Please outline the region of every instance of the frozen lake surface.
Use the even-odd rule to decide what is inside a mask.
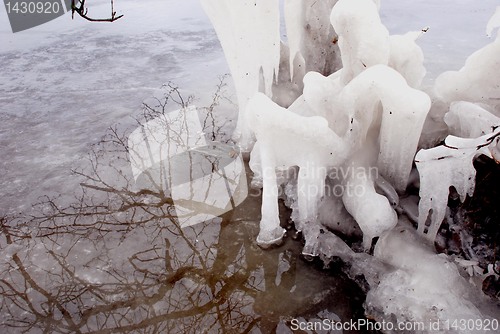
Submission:
[[[61,194],[72,190],[74,186],[68,178],[69,170],[75,167],[87,152],[90,144],[97,142],[107,128],[117,123],[132,124],[131,116],[136,115],[144,100],[158,93],[162,84],[172,81],[188,94],[195,94],[201,105],[208,103],[219,76],[229,72],[215,34],[197,0],[179,1],[139,1],[122,0],[116,2],[116,8],[126,16],[113,24],[95,24],[78,19],[72,20],[69,14],[41,26],[15,34],[11,33],[4,7],[0,8],[0,152],[2,172],[0,178],[1,214],[12,214],[29,210],[31,204],[42,194]],[[490,41],[485,35],[485,25],[498,2],[494,0],[475,1],[469,0],[436,2],[428,0],[414,2],[410,5],[399,1],[389,0],[382,3],[382,19],[392,34],[430,27],[429,32],[419,40],[424,50],[428,72],[428,85],[441,71],[459,69],[469,54]],[[93,15],[108,15],[108,0],[89,1]]]
[[[90,144],[96,143],[108,127],[117,123],[132,124],[132,117],[138,113],[144,100],[158,93],[163,84],[172,81],[187,92],[203,100],[214,91],[218,76],[228,72],[215,34],[196,1],[121,1],[119,8],[125,13],[125,18],[113,24],[93,24],[77,18],[72,21],[69,13],[49,23],[23,32],[12,34],[3,7],[0,13],[0,152],[2,168],[1,184],[2,214],[11,214],[28,210],[31,203],[43,193],[55,194],[70,191],[74,186],[68,178],[68,173],[87,152]],[[102,5],[90,11],[96,15],[108,15],[109,1],[96,1]]]
[[[233,327],[264,333],[288,320],[280,315],[347,320],[359,316],[361,293],[351,282],[305,266],[298,258],[300,245],[290,240],[281,249],[263,252],[254,243],[260,213],[258,198],[252,198],[241,208],[215,221],[193,227],[182,232],[169,223],[169,212],[158,212],[156,206],[117,208],[111,200],[107,207],[98,205],[111,197],[85,203],[85,216],[72,216],[74,209],[30,222],[20,218],[2,230],[0,265],[3,280],[14,294],[4,293],[1,297],[1,332],[19,332],[12,325],[23,325],[28,332],[41,332],[43,328],[53,332],[92,332],[109,329],[183,332],[197,332],[194,323],[212,333]],[[220,75],[230,72],[215,33],[197,0],[116,0],[115,7],[125,18],[111,24],[89,23],[68,14],[41,26],[13,35],[3,6],[0,10],[0,218],[29,215],[41,196],[73,198],[81,180],[70,172],[87,165],[84,159],[109,128],[119,123],[121,129],[136,127],[134,118],[141,113],[142,103],[164,93],[163,84],[173,81],[185,95],[195,94],[198,105],[209,105]],[[410,2],[382,0],[381,18],[391,33],[397,34],[430,26],[430,30],[418,40],[424,51],[428,73],[425,83],[429,87],[442,71],[459,69],[469,54],[491,41],[485,35],[485,24],[498,4],[498,0],[425,0]],[[89,1],[91,15],[108,16],[108,0]],[[113,201],[123,201],[118,192],[111,195]],[[338,300],[337,306],[327,305],[324,300]],[[134,201],[144,198],[127,194]],[[227,95],[233,96],[230,84]],[[149,204],[162,197],[158,194]]]

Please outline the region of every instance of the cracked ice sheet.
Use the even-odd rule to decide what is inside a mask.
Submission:
[[[0,198],[4,215],[25,211],[43,194],[73,193],[77,180],[69,175],[70,169],[79,167],[79,161],[87,154],[90,145],[97,142],[108,127],[117,123],[132,126],[134,121],[130,116],[137,115],[144,100],[154,95],[162,94],[159,89],[162,84],[172,81],[188,94],[195,94],[200,100],[197,104],[206,105],[218,82],[218,76],[229,72],[216,36],[197,0],[177,1],[142,1],[120,0],[115,3],[115,9],[126,16],[114,23],[91,23],[67,14],[43,25],[15,34],[11,32],[4,6],[0,6],[0,167]],[[109,0],[89,1],[89,13],[98,17],[109,16]]]

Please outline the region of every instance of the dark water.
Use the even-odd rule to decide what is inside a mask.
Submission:
[[[189,224],[189,213],[179,210],[168,189],[162,184],[165,174],[143,174],[151,182],[146,186],[134,179],[130,165],[129,133],[112,128],[92,149],[86,166],[74,172],[68,183],[80,183],[80,188],[56,198],[44,196],[29,216],[1,217],[0,252],[0,333],[291,333],[293,318],[302,321],[346,321],[363,318],[363,294],[356,284],[346,278],[340,269],[324,270],[320,263],[306,261],[301,257],[302,243],[288,236],[280,247],[263,250],[255,242],[259,229],[261,198],[258,191],[254,191],[230,211],[201,223]],[[181,155],[183,166],[174,169],[199,182],[207,169],[201,151],[197,148],[196,159],[189,155]],[[223,190],[229,192],[231,178],[216,171],[224,164],[213,156],[217,150],[203,152],[213,164],[207,167],[209,172],[215,171],[207,180],[209,190],[224,175]],[[210,191],[200,193],[200,187],[190,189],[197,217],[206,210],[210,212]],[[176,145],[188,137],[155,134],[149,138],[162,139],[161,145]],[[182,128],[188,122],[180,116],[180,125],[174,127],[172,122],[158,128],[168,132]],[[283,227],[287,225],[290,214],[282,204],[280,214]],[[240,184],[248,183],[251,175],[245,163]],[[235,156],[230,149],[219,153]],[[146,120],[159,116],[147,114]]]
[[[291,319],[311,320],[316,319],[347,320],[362,318],[363,295],[354,283],[345,278],[339,271],[327,270],[300,257],[301,243],[288,237],[283,245],[273,249],[263,250],[255,244],[260,214],[260,196],[250,196],[234,210],[211,221],[181,229],[170,215],[168,201],[159,194],[133,193],[118,187],[108,196],[96,196],[107,191],[104,186],[93,195],[83,194],[77,206],[58,207],[56,202],[47,199],[39,209],[40,216],[32,220],[2,220],[0,292],[1,317],[0,332],[7,333],[290,333]],[[282,207],[282,220],[287,220],[287,211]]]

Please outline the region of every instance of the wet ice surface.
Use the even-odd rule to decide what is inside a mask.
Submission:
[[[220,75],[228,71],[215,35],[195,2],[144,1],[139,8],[122,0],[126,18],[134,23],[99,26],[60,18],[75,27],[69,31],[54,22],[35,29],[19,37],[2,33],[1,73],[0,86],[0,134],[2,215],[11,216],[2,223],[0,266],[0,332],[5,333],[143,332],[188,333],[244,332],[266,333],[279,326],[284,329],[289,317],[346,319],[362,317],[362,294],[352,282],[313,268],[299,258],[301,243],[291,241],[279,249],[263,252],[254,242],[258,229],[260,197],[252,197],[235,211],[208,222],[181,229],[168,195],[160,190],[143,192],[134,183],[126,152],[113,144],[114,137],[101,138],[109,127],[120,122],[119,133],[130,133],[137,125],[132,117],[141,113],[141,102],[146,99],[153,107],[157,103],[148,97],[163,95],[162,84],[171,81],[182,88],[184,94],[196,94],[199,105],[208,105]],[[70,169],[83,170],[88,177],[71,174]],[[31,204],[42,201],[40,205],[31,210]],[[25,216],[29,214],[37,216],[32,221]],[[92,161],[83,159],[91,152]],[[22,218],[11,219],[18,212]]]
[[[310,319],[328,316],[345,320],[360,316],[360,292],[343,278],[332,277],[307,265],[298,256],[300,245],[289,240],[280,248],[263,252],[254,243],[258,230],[260,197],[251,197],[239,209],[213,221],[180,230],[171,218],[172,212],[164,195],[88,190],[84,199],[73,200],[82,179],[71,174],[70,169],[89,168],[84,158],[111,125],[122,123],[121,128],[133,127],[143,100],[163,93],[162,84],[172,80],[188,94],[196,94],[201,105],[208,104],[219,75],[228,72],[217,38],[197,1],[143,1],[119,0],[115,6],[126,15],[123,20],[110,25],[92,24],[65,16],[42,26],[13,35],[10,31],[4,9],[0,5],[0,216],[34,214],[41,217],[32,221],[22,218],[2,222],[2,234],[0,238],[1,332],[101,332],[129,331],[142,332],[214,332],[231,331],[268,332],[276,326],[285,333],[285,323],[292,316]],[[429,82],[444,70],[459,69],[468,54],[487,43],[484,27],[498,1],[421,1],[411,4],[388,0],[382,3],[382,19],[392,34],[430,26],[431,30],[421,39],[429,71]],[[32,212],[31,207],[42,195],[61,196],[62,208],[49,201]],[[100,0],[91,9],[104,16],[108,13],[108,1]],[[131,172],[126,161],[114,161],[126,174]],[[117,170],[104,170],[103,175],[111,178]],[[115,155],[106,155],[106,161],[119,160]],[[117,190],[127,182],[112,184]]]
[[[139,7],[132,1],[122,1],[120,8],[126,15],[123,21],[110,25],[88,23],[78,19],[72,21],[69,14],[47,24],[16,34],[10,32],[5,12],[1,13],[0,52],[0,151],[2,172],[0,177],[2,205],[1,214],[13,214],[28,210],[41,194],[57,195],[71,192],[75,185],[69,178],[69,170],[76,167],[88,151],[90,145],[97,142],[107,127],[120,123],[129,126],[134,124],[132,118],[140,109],[144,99],[159,93],[161,86],[170,81],[185,89],[186,94],[194,94],[205,103],[217,83],[217,76],[228,72],[215,34],[195,0],[181,3],[174,1],[142,1]],[[109,1],[100,1],[101,5],[95,8],[96,15],[107,15]]]
[[[123,186],[107,186],[116,175],[105,172],[108,166],[98,166],[96,175],[102,177],[74,206],[64,207],[49,200],[36,212],[39,217],[29,222],[18,221],[2,222],[0,277],[0,326],[2,333],[77,333],[109,333],[120,332],[161,333],[269,333],[278,328],[285,334],[292,318],[314,321],[333,321],[362,318],[363,295],[359,288],[337,271],[328,272],[314,267],[299,258],[302,243],[288,239],[282,247],[264,251],[256,245],[261,197],[255,193],[234,210],[204,223],[182,228],[173,215],[175,211],[167,196],[155,188],[135,192]],[[286,210],[282,208],[282,217],[286,220]],[[123,175],[124,183],[131,175]],[[113,161],[113,166],[119,166],[119,161]]]
[[[123,20],[111,24],[94,24],[78,20],[71,21],[69,14],[44,25],[16,34],[11,34],[4,9],[0,8],[0,65],[0,155],[1,159],[0,192],[2,200],[1,214],[12,214],[28,210],[41,194],[64,194],[75,187],[68,179],[68,171],[76,165],[86,153],[90,144],[97,142],[107,127],[117,123],[133,124],[131,117],[139,110],[143,100],[155,94],[164,82],[173,81],[189,94],[194,94],[205,102],[216,84],[218,76],[228,72],[217,38],[197,1],[145,1],[137,2],[122,0],[119,8],[126,16]],[[420,1],[409,8],[407,4],[391,0],[386,0],[382,6],[382,19],[392,33],[401,33],[430,26],[431,30],[420,39],[426,58],[430,81],[444,70],[460,68],[467,55],[489,42],[484,31],[485,25],[497,2],[492,0],[483,1],[479,4],[472,1],[446,2]],[[108,1],[100,0],[91,9],[96,16],[108,14]]]

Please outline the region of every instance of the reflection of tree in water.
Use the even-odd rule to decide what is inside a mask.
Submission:
[[[280,248],[263,251],[254,243],[258,230],[260,198],[251,196],[236,210],[202,224],[181,228],[171,199],[163,186],[157,184],[147,189],[136,189],[128,168],[126,137],[114,127],[92,151],[89,170],[76,173],[82,178],[82,192],[74,203],[63,205],[48,197],[38,206],[37,215],[29,220],[1,219],[0,257],[1,332],[92,333],[136,332],[145,333],[241,333],[274,331],[280,320],[290,320],[283,315],[294,316],[325,310],[324,300],[334,299],[346,289],[353,289],[346,282],[321,274],[317,274],[297,258],[300,246],[290,241]],[[334,309],[343,320],[353,318],[344,306]],[[211,118],[214,105],[207,109]],[[145,119],[153,114],[151,107]]]

